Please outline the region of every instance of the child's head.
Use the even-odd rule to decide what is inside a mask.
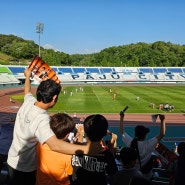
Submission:
[[[86,135],[90,141],[94,142],[101,141],[104,136],[106,135],[108,127],[108,122],[105,117],[99,114],[94,114],[96,115],[91,115],[87,117],[86,118],[83,123],[84,125],[84,130]]]
[[[146,136],[150,131],[150,129],[142,125],[137,125],[135,128],[135,137],[137,137],[140,141],[140,139],[144,139]]]
[[[54,96],[56,96],[55,102],[56,101],[57,101],[58,96],[61,90],[61,85],[56,83],[56,82],[50,79],[47,80],[43,81],[42,81],[38,87],[37,90],[36,95],[37,97],[37,101],[45,103],[48,103],[52,101]]]
[[[66,139],[68,137],[69,133],[73,131],[75,127],[75,122],[74,124],[73,118],[68,115],[64,113],[58,113],[51,116],[50,123],[50,127],[53,131],[58,139]]]
[[[138,156],[136,151],[132,148],[128,147],[125,147],[121,149],[120,154],[120,158],[122,162],[123,165],[126,166],[134,166],[137,158]]]

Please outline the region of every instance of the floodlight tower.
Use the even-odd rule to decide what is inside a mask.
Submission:
[[[39,38],[39,58],[40,56],[40,34],[43,33],[44,28],[44,24],[39,22],[36,24],[36,34],[37,32],[39,36],[38,40]]]

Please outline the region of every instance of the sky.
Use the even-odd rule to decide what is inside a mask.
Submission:
[[[185,45],[185,0],[0,0],[0,34],[12,34],[27,40],[31,40],[38,44],[39,44],[39,35],[36,31],[36,26],[38,22],[44,25],[43,33],[40,34],[40,45],[45,48],[49,48],[69,54],[86,54],[99,52],[104,49],[114,46],[119,46],[138,43],[139,42],[152,43],[158,41],[170,42],[176,44]]]

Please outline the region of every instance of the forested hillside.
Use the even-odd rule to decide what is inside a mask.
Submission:
[[[114,46],[104,49],[98,53],[88,54],[78,54],[70,55],[63,52],[55,51],[52,49],[45,49],[41,46],[41,56],[44,61],[51,65],[56,66],[54,65],[71,66],[69,65],[76,66],[116,66],[114,67],[125,66],[129,67],[138,66],[151,66],[149,67],[158,66],[173,66],[171,67],[179,66],[177,67],[185,66],[185,45],[174,44],[169,42],[158,41],[153,43],[145,43],[141,42],[133,44],[118,46]],[[25,40],[19,37],[12,35],[8,35],[0,34],[0,64],[15,64],[24,65],[31,61],[35,55],[38,55],[38,45],[33,41],[29,40]]]

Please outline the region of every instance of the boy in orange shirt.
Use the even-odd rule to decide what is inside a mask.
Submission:
[[[68,155],[52,151],[47,144],[43,144],[43,145],[39,143],[37,147],[37,151],[38,163],[36,181],[36,185],[69,185],[70,183],[69,177],[72,173],[73,169],[71,165],[71,155]],[[55,134],[58,139],[66,140],[69,134],[69,133],[73,131],[75,127],[75,124],[72,118],[68,115],[64,113],[58,113],[52,116],[51,115],[50,126],[51,128]]]

